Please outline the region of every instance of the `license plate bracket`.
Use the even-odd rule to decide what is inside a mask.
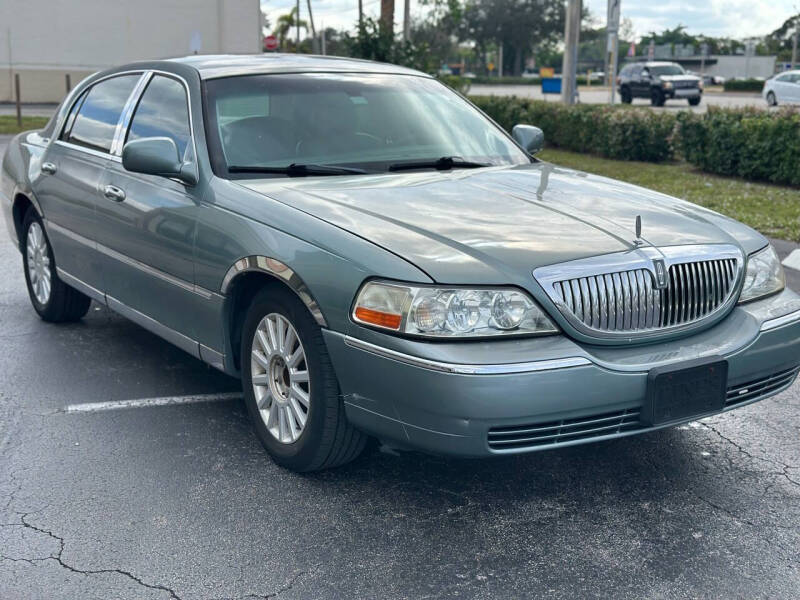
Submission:
[[[728,363],[720,357],[710,357],[652,369],[648,374],[646,399],[641,415],[642,422],[652,425],[659,425],[722,411],[725,405],[727,386]]]

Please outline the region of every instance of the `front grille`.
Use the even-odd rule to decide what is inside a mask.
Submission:
[[[674,81],[672,86],[676,89],[693,88],[698,88],[698,83],[694,81]]]
[[[792,384],[800,369],[800,366],[796,366],[765,377],[745,383],[729,387],[727,393],[726,408],[754,400],[776,393]]]
[[[586,327],[599,332],[635,332],[673,327],[699,321],[714,313],[727,303],[735,289],[738,275],[737,258],[720,259],[673,264],[668,268],[666,289],[657,290],[651,270],[645,268],[586,276],[554,282],[553,288],[560,303]]]
[[[530,425],[491,428],[488,433],[488,444],[492,450],[509,450],[521,448],[561,444],[567,442],[608,435],[639,429],[643,427],[639,420],[640,408],[629,409],[580,418],[555,421]]]

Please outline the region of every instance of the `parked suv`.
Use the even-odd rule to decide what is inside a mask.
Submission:
[[[631,103],[634,98],[650,98],[652,106],[663,106],[667,99],[687,99],[690,105],[695,106],[700,103],[703,91],[702,82],[699,77],[688,74],[679,64],[670,62],[647,62],[627,65],[623,68],[617,80],[618,88],[622,102]]]

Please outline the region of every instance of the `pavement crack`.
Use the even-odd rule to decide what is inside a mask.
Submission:
[[[130,572],[122,569],[96,569],[88,570],[80,569],[64,561],[62,557],[65,546],[65,542],[63,538],[48,530],[36,526],[28,522],[25,518],[31,513],[26,513],[21,516],[21,522],[25,527],[50,537],[59,543],[59,549],[56,555],[39,559],[22,559],[25,560],[55,560],[62,567],[72,572],[87,576],[99,574],[118,574],[128,578],[145,588],[167,592],[172,600],[181,600],[177,593],[172,589],[163,585],[147,583],[137,576]]]

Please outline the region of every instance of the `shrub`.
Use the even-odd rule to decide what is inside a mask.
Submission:
[[[729,80],[724,82],[724,91],[732,91],[755,92],[760,93],[764,86],[764,81],[753,79],[748,79],[744,80]]]
[[[461,94],[464,95],[468,94],[471,84],[470,79],[454,75],[437,75],[439,80]]]
[[[688,162],[708,172],[800,186],[800,111],[786,108],[774,113],[755,109],[725,109],[710,107],[705,115],[687,113],[679,115],[674,137],[676,151]]]
[[[501,77],[477,76],[477,77],[472,78],[472,82],[476,84],[497,85],[541,85],[541,80],[537,77],[505,76]]]
[[[544,131],[548,144],[577,152],[588,152],[615,159],[659,162],[672,158],[671,136],[675,123],[675,115],[671,113],[596,105],[567,106],[556,102],[538,101],[508,97],[486,97],[472,97],[473,101],[503,127],[510,131],[515,123],[526,123],[538,126]]]
[[[560,103],[511,97],[479,96],[470,99],[509,132],[516,123],[526,123],[540,127],[544,132],[548,145],[578,152],[590,153],[614,159],[659,162],[681,158],[707,172],[759,181],[800,185],[800,110],[787,108],[776,111],[766,111],[753,108],[726,109],[710,106],[705,114],[682,111],[675,113],[639,108],[598,105],[567,106]]]

